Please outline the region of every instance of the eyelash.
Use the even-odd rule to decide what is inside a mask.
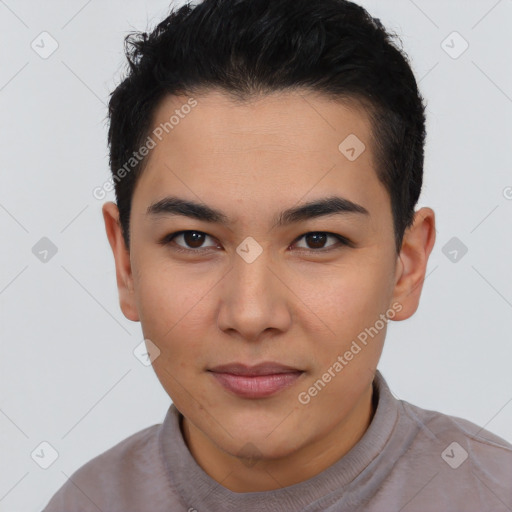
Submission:
[[[307,235],[316,234],[320,234],[335,237],[341,245],[334,245],[326,248],[314,249],[300,248],[299,251],[303,251],[317,253],[325,253],[335,249],[339,249],[343,246],[353,247],[353,243],[343,236],[328,232],[316,231],[312,231],[303,234],[297,238],[295,240],[292,245],[296,243]],[[197,233],[211,238],[215,238],[206,233],[195,230],[183,230],[166,235],[159,243],[165,246],[169,246],[177,236],[187,233]],[[175,245],[172,249],[178,252],[191,253],[201,253],[206,252],[210,249],[214,248],[214,246],[195,249],[190,249],[177,245]]]

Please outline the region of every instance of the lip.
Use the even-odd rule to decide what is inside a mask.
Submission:
[[[237,362],[222,365],[218,365],[208,370],[217,373],[225,373],[235,375],[251,376],[268,375],[288,373],[296,372],[300,372],[300,369],[274,362],[269,362],[265,361],[258,364],[250,366]]]
[[[304,372],[299,369],[273,362],[265,362],[252,366],[248,366],[241,363],[234,363],[217,366],[208,370],[216,380],[220,384],[227,390],[241,397],[248,398],[263,398],[272,396],[292,386]]]

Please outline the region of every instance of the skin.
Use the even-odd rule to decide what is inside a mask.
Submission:
[[[191,453],[203,470],[226,488],[236,492],[266,491],[308,480],[336,462],[360,440],[373,417],[372,383],[386,334],[385,326],[306,406],[298,401],[299,392],[307,391],[347,350],[360,333],[372,325],[395,304],[401,308],[393,321],[408,319],[417,310],[429,256],[435,241],[435,215],[429,207],[417,210],[413,226],[406,231],[400,254],[396,255],[390,199],[374,170],[370,125],[364,110],[308,92],[275,93],[244,104],[235,103],[220,91],[207,91],[195,97],[199,104],[150,151],[147,165],[134,190],[130,223],[130,249],[126,249],[119,224],[117,206],[110,202],[102,206],[106,232],[114,254],[121,309],[128,319],[141,322],[144,335],[162,351],[153,364],[157,377],[183,416],[182,433]],[[226,391],[206,369],[235,361],[253,365],[263,361],[276,361],[305,371],[293,386],[270,397],[255,399],[241,398]],[[276,216],[284,209],[335,194],[366,207],[370,215],[351,214],[322,217],[271,229]],[[224,226],[178,216],[148,216],[147,207],[170,194],[221,209],[233,223]],[[152,125],[163,123],[190,98],[170,95],[156,109]],[[353,132],[367,147],[355,161],[349,161],[337,148]],[[235,250],[250,235],[264,250],[250,265]],[[207,234],[201,244],[179,237],[166,246],[159,243],[166,235],[187,229]],[[348,238],[354,246],[342,245],[332,236],[319,243],[302,235],[312,232],[334,233]],[[190,250],[190,254],[176,251],[180,246]]]

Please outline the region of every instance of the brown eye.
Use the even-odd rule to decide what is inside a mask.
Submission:
[[[205,236],[207,236],[203,233],[191,231],[190,231],[183,233],[183,239],[188,246],[194,248],[199,248],[204,242]]]
[[[178,246],[180,249],[193,251],[200,249],[206,249],[212,247],[216,247],[215,243],[205,246],[203,245],[206,239],[211,237],[205,233],[198,231],[181,231],[167,236],[162,240],[162,244],[166,245],[172,243]]]
[[[310,233],[305,236],[305,239],[310,248],[317,249],[323,248],[325,244],[328,237],[329,236],[324,233]]]
[[[173,246],[174,250],[187,252],[191,253],[218,247],[213,237],[203,232],[190,230],[172,233],[166,236],[159,242],[163,245]],[[311,252],[324,252],[344,246],[354,246],[351,242],[343,236],[326,232],[308,232],[297,238],[295,244],[302,240],[306,241],[306,246],[297,245],[298,248],[308,250]],[[214,242],[209,245],[203,245],[208,237]],[[326,244],[330,238],[335,243]]]
[[[341,244],[342,245],[349,245],[348,241],[339,235],[337,235],[325,232],[312,232],[304,234],[298,240],[304,239],[306,246],[298,247],[303,249],[308,249],[319,252],[322,250],[327,250]],[[325,245],[329,238],[334,239],[335,243]]]

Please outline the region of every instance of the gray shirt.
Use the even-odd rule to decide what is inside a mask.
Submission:
[[[379,371],[373,383],[378,402],[375,414],[369,427],[358,443],[337,462],[313,478],[285,488],[263,492],[239,493],[233,492],[214,481],[196,463],[183,440],[180,428],[180,414],[172,403],[163,423],[149,427],[129,437],[79,468],[52,498],[43,512],[206,512],[225,511],[248,512],[278,512],[282,511],[333,512],[349,511],[384,512],[512,511],[512,445],[469,421],[420,408],[394,397]]]

